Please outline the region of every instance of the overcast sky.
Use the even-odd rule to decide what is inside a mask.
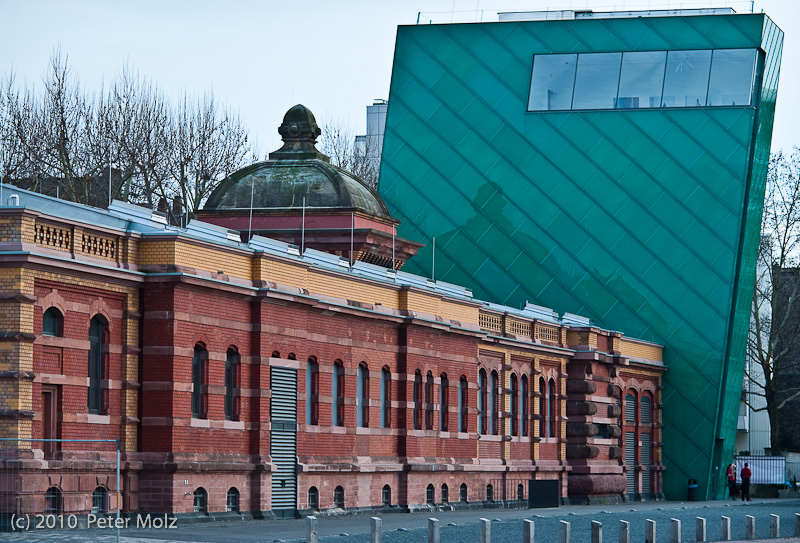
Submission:
[[[277,129],[287,109],[298,102],[308,106],[319,120],[338,120],[361,134],[365,129],[365,107],[376,98],[387,98],[397,25],[415,24],[418,20],[440,22],[497,19],[497,11],[591,8],[595,10],[730,6],[740,13],[750,11],[751,2],[710,0],[706,2],[647,1],[545,0],[398,0],[214,1],[140,0],[124,2],[108,0],[0,0],[0,74],[5,76],[13,69],[19,83],[39,84],[53,50],[59,45],[86,89],[98,89],[103,78],[111,80],[126,60],[145,77],[154,79],[169,97],[178,98],[185,90],[191,94],[212,90],[216,98],[237,110],[264,152],[281,146]],[[772,150],[800,145],[800,61],[800,52],[792,10],[798,5],[790,0],[763,0],[755,3],[755,10],[767,13],[785,33],[783,57]]]

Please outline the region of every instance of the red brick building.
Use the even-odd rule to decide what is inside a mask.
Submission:
[[[18,190],[21,206],[0,208],[0,437],[5,438],[0,476],[0,507],[4,513],[116,511],[115,492],[120,491],[122,513],[212,514],[239,513],[258,517],[293,516],[297,512],[481,504],[527,499],[530,479],[535,492],[547,492],[546,480],[561,501],[648,499],[661,496],[661,347],[596,328],[580,317],[531,305],[521,310],[482,302],[460,287],[347,258],[256,236],[244,243],[234,231],[193,220],[186,229],[171,228],[158,213],[117,202],[106,212]],[[121,482],[116,484],[116,446],[39,439],[119,439]]]

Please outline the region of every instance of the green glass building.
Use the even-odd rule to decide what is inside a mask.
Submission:
[[[668,498],[685,499],[688,478],[699,480],[699,497],[721,496],[725,466],[732,459],[775,103],[783,33],[766,15],[704,10],[699,12],[549,13],[549,20],[510,20],[488,23],[405,26],[398,29],[385,133],[379,190],[394,216],[402,221],[398,235],[427,244],[405,270],[473,288],[474,297],[514,306],[530,302],[590,317],[596,324],[665,345],[664,358],[668,367],[663,390],[665,491]]]

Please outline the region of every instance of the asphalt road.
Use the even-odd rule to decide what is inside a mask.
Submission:
[[[492,543],[514,543],[522,541],[522,519],[529,518],[535,521],[535,541],[547,543],[558,541],[559,520],[569,521],[571,526],[571,543],[591,543],[590,528],[592,519],[603,523],[603,541],[617,543],[619,520],[630,521],[631,542],[644,542],[645,519],[655,520],[657,524],[657,542],[669,543],[670,518],[676,518],[682,522],[682,542],[695,542],[695,519],[699,516],[707,519],[707,541],[720,541],[720,516],[731,517],[732,540],[745,540],[745,514],[756,518],[756,538],[769,538],[769,515],[780,515],[782,541],[800,541],[794,537],[795,517],[800,511],[800,500],[775,499],[747,502],[666,502],[630,503],[612,506],[566,506],[555,509],[526,510],[490,509],[462,511],[434,511],[408,514],[400,513],[383,515],[383,543],[426,543],[428,517],[439,518],[441,543],[458,543],[477,542],[479,537],[479,518],[492,519]],[[248,543],[299,543],[306,540],[306,519],[267,521],[232,521],[178,525],[176,529],[141,529],[131,528],[120,530],[120,542],[125,543],[165,543],[188,542],[219,543],[237,542]],[[319,517],[319,543],[369,543],[370,518],[366,515],[353,516]],[[30,531],[0,534],[0,542],[115,542],[117,537],[113,530]]]

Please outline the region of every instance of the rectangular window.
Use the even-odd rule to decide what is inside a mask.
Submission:
[[[205,418],[207,414],[207,401],[205,388],[207,368],[207,351],[200,346],[196,346],[194,350],[194,355],[192,361],[192,416],[195,418]]]
[[[710,79],[708,101],[708,106],[725,106],[750,105],[752,100],[752,93],[754,84],[755,62],[756,58],[754,49],[726,49],[713,51]]]
[[[686,51],[668,51],[664,88],[662,100],[662,107],[694,107],[705,106],[708,87],[708,82],[711,58],[711,50],[690,50]]]
[[[611,109],[615,107],[620,73],[621,53],[583,53],[578,56],[577,71],[572,105],[572,109]]]
[[[569,110],[571,106],[575,75],[577,54],[556,54],[554,55],[536,55],[534,59],[528,107],[528,111],[555,110]]]
[[[238,419],[237,398],[236,390],[238,385],[238,371],[239,367],[238,362],[238,353],[232,350],[228,350],[226,359],[225,372],[225,416],[226,420],[234,420]]]
[[[639,108],[653,108],[660,107],[666,60],[666,51],[656,51],[654,52],[627,52],[623,54],[618,97],[616,103],[616,108],[634,109]]]

